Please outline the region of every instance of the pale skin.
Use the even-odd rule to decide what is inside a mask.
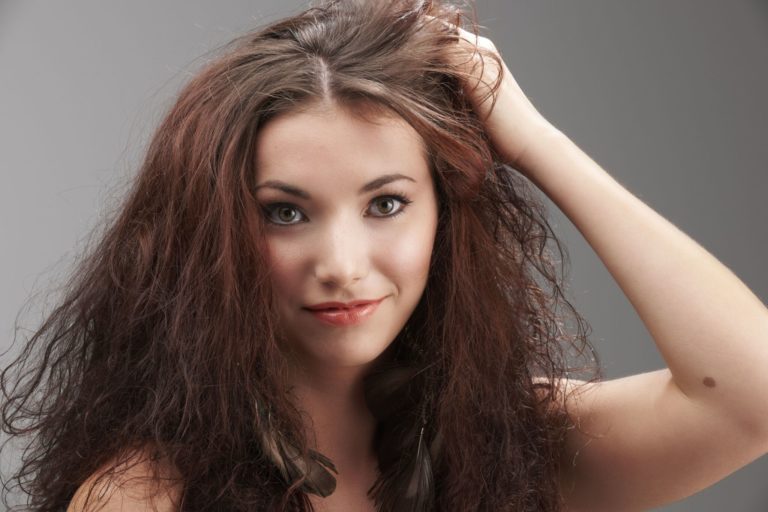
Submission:
[[[376,423],[363,398],[363,378],[374,360],[384,353],[417,305],[426,284],[438,214],[437,200],[420,136],[408,124],[396,117],[380,117],[375,124],[356,118],[332,102],[318,102],[307,112],[289,113],[269,123],[257,137],[257,199],[265,210],[267,223],[265,231],[272,268],[272,280],[278,290],[280,315],[290,343],[295,350],[292,380],[299,405],[307,414],[309,436],[315,438],[318,450],[332,459],[339,470],[335,492],[326,498],[309,495],[318,512],[341,510],[375,510],[366,492],[377,476],[377,459],[372,442]],[[324,325],[302,307],[328,301],[347,301],[385,297],[372,317],[359,325],[339,327]],[[302,190],[292,194],[286,186]]]
[[[666,369],[595,383],[567,382],[569,410],[575,423],[601,438],[591,441],[572,429],[564,457],[571,463],[571,471],[563,476],[562,490],[571,512],[630,511],[646,510],[679,500],[711,485],[768,452],[768,310],[743,282],[707,251],[628,191],[535,109],[504,65],[496,106],[481,102],[484,87],[471,87],[475,82],[491,82],[498,72],[489,65],[483,68],[467,66],[467,88],[498,152],[540,188],[567,215],[595,251],[636,310],[666,362]],[[315,500],[319,510],[373,510],[372,505],[360,500],[370,483],[372,423],[359,394],[360,374],[355,369],[339,370],[363,355],[345,351],[349,358],[327,373],[309,357],[307,379],[297,381],[313,419],[318,443],[331,458],[358,470],[356,481],[338,475],[339,492],[332,501]],[[104,510],[150,510],[145,501],[122,494],[112,500]],[[475,44],[498,54],[491,40],[463,31],[461,44],[470,56]],[[353,275],[361,267],[335,260],[338,279]],[[174,510],[174,494],[156,500],[157,510]],[[337,430],[358,434],[342,440]],[[352,195],[345,195],[346,204],[352,206]],[[377,266],[381,276],[392,276]],[[398,288],[396,275],[389,281]],[[69,510],[78,510],[75,499]],[[328,273],[326,283],[335,282]],[[314,354],[317,364],[323,356]],[[427,194],[425,188],[413,192]]]

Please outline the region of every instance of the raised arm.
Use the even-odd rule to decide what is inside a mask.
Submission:
[[[567,497],[574,510],[643,510],[681,499],[714,483],[768,451],[768,310],[744,283],[710,253],[619,184],[609,174],[534,109],[502,61],[502,81],[494,108],[481,96],[488,88],[468,86],[481,77],[479,67],[466,66],[468,89],[498,152],[533,182],[567,215],[598,255],[638,313],[667,364],[667,369],[584,386],[569,404],[574,420],[591,432],[603,436],[591,441],[574,430],[566,456],[574,464],[571,476],[574,492]],[[467,41],[494,52],[493,42],[461,31]],[[488,60],[481,81],[492,82],[499,74]]]

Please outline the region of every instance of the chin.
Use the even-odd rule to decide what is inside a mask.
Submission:
[[[387,350],[391,343],[373,343],[369,340],[353,339],[340,339],[321,346],[322,350],[317,344],[309,345],[304,345],[304,357],[314,365],[321,365],[326,367],[345,368],[357,368],[368,367],[377,361]]]
[[[327,354],[323,354],[318,362],[322,361],[325,365],[341,368],[357,368],[368,367],[377,361],[387,347],[383,347],[379,350],[373,351],[365,351],[359,350],[347,351],[343,353],[336,353],[331,355]]]

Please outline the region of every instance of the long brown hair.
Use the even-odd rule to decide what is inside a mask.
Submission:
[[[434,0],[327,1],[234,40],[186,84],[156,130],[131,189],[68,280],[64,296],[2,374],[4,430],[14,436],[33,435],[14,479],[28,494],[32,511],[62,511],[84,480],[105,463],[125,459],[132,448],[151,447],[158,459],[171,460],[183,479],[183,510],[311,510],[300,481],[285,483],[266,455],[256,433],[263,426],[258,408],[267,403],[276,428],[306,456],[310,447],[303,433],[301,413],[291,401],[262,235],[263,219],[254,197],[255,134],[270,118],[329,98],[361,116],[385,110],[401,116],[420,133],[427,147],[441,209],[428,282],[421,301],[391,347],[399,361],[423,369],[421,388],[429,398],[426,436],[433,440],[439,427],[442,448],[433,464],[437,511],[552,511],[561,509],[558,485],[565,434],[571,428],[558,387],[545,384],[591,367],[573,364],[574,356],[587,356],[598,379],[600,366],[588,339],[589,327],[563,294],[567,255],[547,221],[546,206],[528,181],[498,157],[463,91],[461,71],[450,64],[457,36],[441,19],[477,32],[477,25],[462,7]],[[412,456],[405,449],[394,458]]]

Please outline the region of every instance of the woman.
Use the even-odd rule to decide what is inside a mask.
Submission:
[[[615,182],[529,103],[490,41],[457,28],[456,9],[436,2],[346,2],[331,2],[240,38],[186,86],[156,132],[134,187],[109,230],[73,278],[68,296],[36,333],[13,368],[32,360],[34,372],[8,392],[9,372],[3,374],[5,428],[27,428],[37,436],[19,477],[36,475],[29,487],[34,510],[142,510],[152,501],[159,510],[642,510],[676,500],[711,484],[766,452],[765,363],[766,309],[743,284],[710,255]],[[557,308],[567,306],[545,244],[554,239],[528,181],[546,193],[580,229],[635,306],[670,368],[612,381],[572,379],[567,353],[589,348],[583,322],[574,310],[578,334],[567,335]]]

